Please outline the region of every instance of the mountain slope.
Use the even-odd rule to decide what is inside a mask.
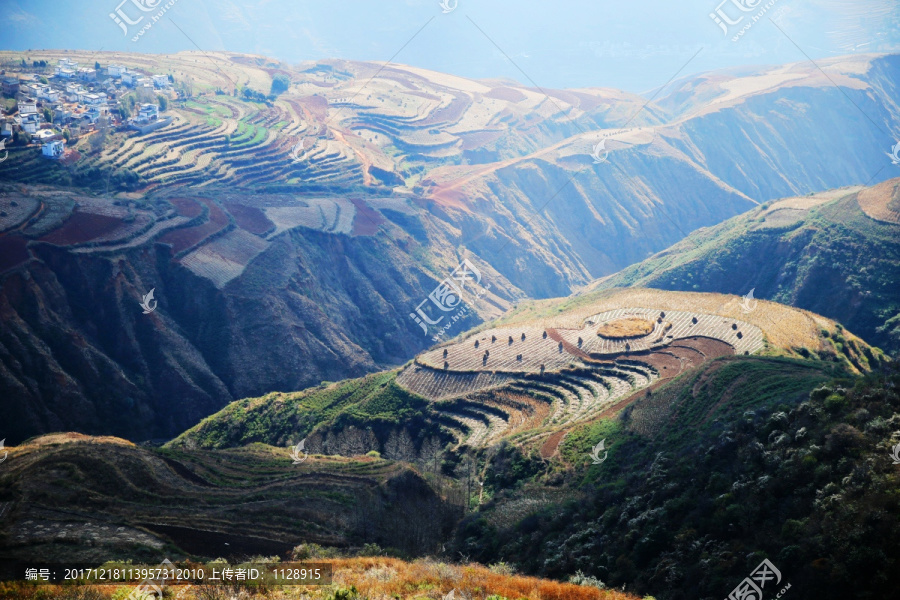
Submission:
[[[391,459],[429,463],[446,449],[488,448],[505,441],[524,449],[539,449],[546,458],[555,456],[560,439],[580,424],[614,414],[643,394],[721,357],[752,354],[804,357],[856,374],[881,367],[884,357],[835,323],[813,314],[766,301],[749,315],[742,315],[737,297],[630,289],[598,293],[589,298],[560,299],[525,305],[509,317],[468,332],[423,353],[401,369],[287,394],[273,394],[234,402],[177,437],[168,446],[175,448],[233,448],[256,442],[284,446],[302,437],[312,452],[352,456],[374,450]],[[626,326],[636,321],[647,324],[647,330],[626,337],[602,335],[603,327]]]
[[[696,232],[674,246],[613,276],[599,280],[587,289],[609,289],[622,286],[647,286],[673,290],[700,290],[746,294],[753,288],[755,296],[803,308],[837,320],[869,341],[894,354],[900,351],[900,289],[896,284],[900,279],[900,224],[897,220],[900,179],[892,179],[866,190],[854,188],[773,202],[716,226]]]
[[[454,548],[481,561],[508,560],[528,572],[554,576],[581,570],[615,587],[627,582],[633,591],[666,600],[725,597],[766,558],[781,572],[779,585],[764,587],[764,597],[771,597],[788,585],[797,598],[888,598],[898,586],[898,559],[892,542],[900,532],[900,508],[896,496],[898,473],[889,451],[900,438],[900,398],[897,394],[898,371],[854,380],[820,364],[786,359],[731,357],[718,359],[643,396],[614,418],[575,428],[561,445],[561,462],[548,465],[539,455],[502,447],[487,457],[486,484],[491,500],[461,523]],[[600,464],[591,458],[592,448],[603,439],[608,455],[600,450]]]
[[[117,438],[96,438],[75,434],[52,434],[11,448],[0,481],[0,495],[7,506],[0,555],[20,560],[99,561],[114,559],[155,560],[191,555],[205,558],[286,555],[299,543],[316,543],[336,547],[360,546],[368,541],[414,554],[433,549],[459,516],[457,507],[441,498],[417,472],[400,463],[362,457],[355,459],[311,457],[296,465],[287,450],[258,445],[226,452],[146,449]],[[402,515],[412,511],[431,516],[404,529]]]
[[[10,441],[49,431],[69,429],[141,439],[171,437],[236,398],[297,389],[402,364],[434,340],[410,315],[465,257],[477,266],[491,289],[484,298],[473,300],[450,335],[501,313],[518,299],[562,296],[664,248],[697,227],[714,225],[777,195],[867,181],[886,161],[883,134],[848,107],[845,91],[885,130],[897,129],[898,113],[890,99],[900,80],[900,56],[839,57],[822,64],[841,91],[809,65],[797,64],[701,76],[654,102],[606,88],[537,91],[508,81],[476,81],[408,67],[333,60],[293,67],[260,56],[99,54],[95,58],[172,76],[182,96],[170,103],[171,124],[153,132],[113,131],[102,149],[83,136],[71,161],[47,161],[35,146],[10,145],[0,178],[25,184],[5,184],[0,197],[0,311],[7,326],[0,333],[0,387],[5,409],[20,424]],[[853,156],[812,152],[852,132]],[[289,89],[271,101],[249,92],[270,89],[275,74],[290,78]],[[88,59],[88,52],[39,51],[29,59]],[[144,316],[138,301],[153,288],[160,308]],[[608,141],[606,162],[595,163],[591,149],[601,138]],[[229,87],[229,79],[245,83],[246,95]],[[5,60],[22,59],[19,53],[0,53]]]

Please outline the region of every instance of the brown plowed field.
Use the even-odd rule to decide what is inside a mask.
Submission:
[[[380,226],[385,221],[380,213],[368,206],[366,202],[357,198],[350,198],[350,200],[357,210],[353,220],[352,231],[352,236],[370,236],[375,234]]]
[[[200,215],[202,211],[202,206],[192,198],[178,198],[171,198],[170,201],[175,207],[178,214],[185,217],[194,218]]]
[[[541,458],[547,459],[552,458],[556,453],[560,443],[568,431],[567,429],[565,430],[561,430],[554,433],[547,439],[540,449]]]
[[[204,223],[194,227],[168,232],[159,239],[160,243],[171,244],[176,254],[186,249],[193,247],[203,240],[224,228],[229,222],[226,214],[215,202],[205,198],[197,198],[209,208],[209,219]]]
[[[62,246],[83,243],[102,237],[112,238],[111,233],[124,225],[122,219],[105,215],[81,212],[76,210],[61,226],[39,239],[42,241]]]
[[[732,355],[735,353],[733,346],[725,342],[716,339],[705,337],[692,337],[673,342],[670,346],[675,348],[680,347],[684,347],[694,349],[699,351],[705,356],[707,360],[723,356]]]
[[[224,203],[225,207],[234,218],[237,225],[241,228],[250,233],[257,235],[261,235],[274,229],[275,225],[265,215],[262,210],[257,208],[235,203]]]

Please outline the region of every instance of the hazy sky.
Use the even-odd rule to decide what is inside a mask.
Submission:
[[[64,3],[58,0],[0,0],[6,20],[0,38],[0,50],[60,48],[160,53],[200,49],[263,54],[289,62],[327,58],[385,61],[397,54],[394,61],[475,78],[511,77],[525,84],[546,87],[613,87],[641,93],[666,83],[699,51],[680,76],[723,67],[803,61],[804,52],[814,59],[858,52],[900,52],[900,0],[724,0],[598,0],[590,2],[559,0],[444,0],[453,10],[444,14],[439,0],[123,0],[83,0]],[[130,38],[161,9],[174,1],[163,17],[134,42]],[[131,21],[144,20],[123,30],[108,16],[118,8]],[[765,13],[736,42],[731,39],[759,13]],[[740,22],[722,29],[709,15],[719,9],[719,20]]]

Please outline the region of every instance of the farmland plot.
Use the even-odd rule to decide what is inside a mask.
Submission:
[[[234,229],[184,256],[180,261],[183,265],[199,276],[209,279],[220,289],[233,279],[239,276],[250,262],[254,258],[264,251],[270,245],[266,241],[241,229]]]

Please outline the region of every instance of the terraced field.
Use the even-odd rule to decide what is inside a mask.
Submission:
[[[420,477],[400,463],[369,458],[310,457],[301,464],[293,464],[289,449],[258,445],[229,451],[169,451],[144,449],[119,438],[97,438],[72,433],[43,436],[9,449],[1,485],[8,512],[0,528],[6,540],[1,555],[26,560],[102,560],[108,555],[145,560],[163,553],[208,556],[284,555],[303,541],[344,547],[364,529],[370,538],[414,550],[415,543],[389,524],[395,511],[410,510],[386,500],[399,485],[417,492],[419,509],[429,506],[436,516],[455,510],[437,497]],[[429,532],[417,531],[432,543],[442,526],[436,522]]]
[[[782,328],[794,325],[791,318],[761,326],[735,317],[728,296],[696,295],[695,310],[671,309],[672,304],[690,305],[690,293],[658,292],[664,308],[637,307],[630,302],[636,297],[645,298],[651,290],[623,290],[617,295],[564,310],[550,310],[556,315],[524,319],[512,317],[502,326],[484,329],[423,353],[397,375],[397,382],[403,387],[433,401],[432,408],[446,419],[441,422],[452,430],[459,443],[482,447],[507,438],[519,444],[540,444],[543,456],[551,458],[570,425],[621,409],[637,391],[650,388],[716,358],[737,354],[753,355],[767,348],[767,339],[786,335]],[[768,347],[767,352],[787,352],[789,348]],[[610,332],[619,332],[623,337],[610,337]],[[784,306],[787,312],[803,313]]]
[[[90,196],[37,186],[23,191],[0,190],[0,208],[8,208],[5,217],[0,217],[0,272],[6,272],[26,262],[31,256],[28,245],[32,240],[66,248],[76,254],[100,253],[107,255],[157,243],[168,245],[174,259],[198,276],[208,279],[220,289],[241,274],[251,261],[269,248],[273,238],[299,227],[336,234],[372,236],[384,220],[377,207],[409,213],[414,211],[405,199],[398,198],[364,199],[283,194],[246,195],[219,191],[206,195],[198,188],[179,188],[133,201],[125,197]]]
[[[79,171],[122,172],[126,170],[139,176],[141,186],[150,189],[175,185],[262,187],[310,185],[348,188],[379,183],[388,186],[416,183],[424,171],[438,164],[455,165],[477,155],[479,160],[521,156],[537,148],[546,131],[558,129],[573,133],[573,122],[582,121],[581,129],[605,124],[608,119],[624,119],[642,104],[641,97],[600,89],[560,95],[552,104],[543,94],[527,88],[473,81],[400,65],[384,68],[365,62],[336,61],[299,65],[278,64],[278,68],[228,53],[199,54],[188,52],[164,56],[117,53],[114,59],[129,68],[172,74],[177,85],[190,79],[191,96],[178,98],[173,95],[161,117],[170,119],[168,125],[147,133],[119,129],[101,153],[92,150],[88,134],[73,146],[80,153],[74,167]],[[14,164],[0,166],[0,174],[17,181],[49,184],[65,170],[52,168],[33,150],[15,154]],[[253,91],[267,93],[275,72],[289,76],[291,87],[274,99],[258,101],[259,96],[235,94],[234,81]],[[74,60],[106,57],[72,51],[65,56]],[[42,50],[41,57],[52,62],[59,53]],[[341,75],[324,82],[323,70]]]

